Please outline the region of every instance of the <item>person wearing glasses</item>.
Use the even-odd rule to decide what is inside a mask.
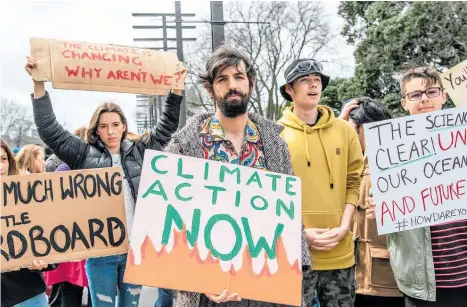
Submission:
[[[462,307],[467,306],[467,219],[438,225],[389,234],[387,238],[388,249],[390,253],[391,264],[399,289],[405,295],[405,307],[449,307],[453,306]],[[421,67],[409,70],[402,75],[400,82],[402,94],[401,103],[404,109],[413,115],[442,110],[447,98],[443,89],[441,77],[437,71],[428,67]],[[367,200],[368,204],[367,217],[371,219],[375,218],[375,202],[370,196]]]
[[[286,83],[279,88],[284,100],[292,102],[292,106],[284,111],[283,116],[278,122],[284,126],[282,137],[288,143],[294,174],[302,179],[302,218],[311,252],[312,265],[312,275],[315,282],[317,296],[321,306],[334,307],[343,307],[354,306],[355,288],[354,290],[355,270],[354,246],[350,227],[359,197],[360,177],[363,166],[363,156],[356,131],[344,120],[336,119],[332,110],[328,106],[319,105],[321,94],[328,84],[330,79],[323,71],[322,63],[311,59],[298,59],[289,65],[285,72]]]

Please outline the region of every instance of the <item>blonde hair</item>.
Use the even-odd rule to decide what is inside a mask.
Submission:
[[[150,139],[150,131],[148,130],[146,130],[143,134],[139,135],[135,133],[129,131],[127,134],[126,139],[135,143],[140,142],[148,143]]]
[[[25,173],[26,170],[30,173],[40,173],[44,170],[38,170],[35,165],[35,160],[41,152],[45,154],[45,152],[43,148],[37,145],[30,144],[21,148],[16,157],[17,163],[21,173]]]

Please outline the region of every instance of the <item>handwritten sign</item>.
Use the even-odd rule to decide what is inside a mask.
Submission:
[[[128,250],[125,211],[121,175],[121,168],[106,168],[102,169],[61,172],[2,177],[0,193],[1,205],[1,272],[31,266],[33,259],[42,260],[46,263],[54,263],[123,253]]]
[[[442,111],[410,116],[364,125],[371,177],[372,191],[377,204],[376,211],[377,216],[376,220],[379,235],[434,225],[467,218],[467,108],[455,108]]]
[[[124,280],[130,283],[203,293],[220,293],[224,290],[239,293],[240,297],[262,301],[301,306],[301,184],[299,178],[231,164],[147,150],[145,156],[126,271]]]
[[[136,48],[111,45],[32,38],[30,42],[32,55],[38,62],[38,68],[33,70],[32,76],[35,81],[51,81],[54,88],[97,91],[134,93],[157,95],[166,95],[169,89],[184,89],[180,74],[176,74],[176,67],[179,62],[175,53]]]
[[[467,106],[467,60],[457,65],[441,75],[443,85],[446,91],[450,97],[457,106]]]

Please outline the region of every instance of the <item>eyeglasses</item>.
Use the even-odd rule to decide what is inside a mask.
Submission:
[[[293,74],[297,71],[301,73],[311,71],[322,72],[323,68],[322,64],[321,63],[314,60],[306,60],[308,61],[303,61],[298,63],[287,75],[286,80],[289,80]]]
[[[411,101],[418,101],[422,99],[424,93],[429,98],[433,98],[438,97],[441,93],[443,89],[444,88],[438,87],[432,87],[427,89],[424,91],[415,91],[408,93],[404,96],[404,98],[406,97]]]

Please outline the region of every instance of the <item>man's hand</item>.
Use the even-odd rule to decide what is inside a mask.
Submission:
[[[347,228],[343,227],[335,227],[337,228],[333,228],[322,234],[322,237],[314,241],[312,245],[311,244],[312,249],[316,250],[327,251],[332,249],[337,246],[342,239],[346,236],[349,231]]]
[[[28,267],[29,270],[42,270],[48,267],[48,264],[45,263],[41,260],[33,260],[32,264],[33,265]]]
[[[359,107],[358,102],[356,99],[354,99],[345,104],[343,109],[339,117],[339,119],[342,119],[348,121],[349,119],[349,115],[352,110]]]
[[[179,75],[180,77],[177,83],[180,84],[185,82],[185,79],[187,75],[188,71],[187,69],[182,62],[179,62],[177,66],[176,71],[174,74],[177,76]],[[182,94],[182,90],[178,89],[172,89],[171,91],[173,94],[181,96]]]
[[[224,290],[221,295],[217,296],[218,295],[209,294],[205,294],[210,300],[218,304],[227,302],[232,301],[241,301],[241,299],[238,295],[237,293],[229,294],[227,290]]]
[[[376,214],[375,210],[376,204],[373,198],[374,197],[366,197],[365,201],[367,206],[366,212],[366,216],[368,219],[373,220],[376,218]]]

